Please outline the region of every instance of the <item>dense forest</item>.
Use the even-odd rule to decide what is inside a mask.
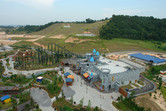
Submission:
[[[121,38],[133,39],[142,40],[149,40],[162,41],[166,41],[166,19],[157,19],[153,17],[145,17],[131,16],[117,15],[113,15],[113,16],[107,24],[103,26],[100,30],[100,38],[104,39]]]

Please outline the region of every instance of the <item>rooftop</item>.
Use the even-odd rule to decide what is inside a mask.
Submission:
[[[153,61],[155,63],[159,63],[166,62],[166,59],[160,59],[153,56],[148,55],[144,55],[141,53],[137,53],[135,54],[130,54],[130,56],[141,59],[147,61]]]
[[[19,88],[15,86],[0,86],[0,90],[19,90]]]
[[[101,56],[100,55],[99,61],[103,62],[101,64],[97,64],[96,67],[101,70],[104,69],[109,69],[110,70],[110,74],[118,73],[127,71],[127,68],[125,67],[131,67],[131,66],[125,63],[120,61],[116,61],[105,58]]]

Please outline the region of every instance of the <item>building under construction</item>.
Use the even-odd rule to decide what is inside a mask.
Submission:
[[[94,53],[87,53],[85,59],[81,59],[77,61],[77,64],[76,69],[79,70],[82,75],[86,74],[85,73],[89,75],[88,79],[90,82],[90,84],[94,84],[96,87],[102,91],[104,91],[108,92],[113,89],[114,89],[117,91],[118,91],[120,86],[126,85],[137,82],[139,79],[140,73],[144,71],[144,69],[140,67],[133,66],[132,64],[126,62],[120,61],[116,61],[108,59],[102,56],[100,56],[99,52],[94,49],[93,52]]]

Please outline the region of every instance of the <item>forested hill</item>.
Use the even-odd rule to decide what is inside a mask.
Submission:
[[[166,41],[166,19],[158,19],[151,17],[145,17],[131,16],[117,15],[113,15],[112,19],[105,25],[100,29],[100,38],[104,39],[121,38],[133,39],[142,40],[149,40],[162,41]]]

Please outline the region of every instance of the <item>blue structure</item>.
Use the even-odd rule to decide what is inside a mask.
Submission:
[[[7,95],[2,97],[1,96],[1,101],[3,101],[11,97]]]
[[[93,78],[89,77],[86,79],[90,80]]]
[[[92,71],[90,75],[93,76],[93,75]]]
[[[96,53],[96,50],[94,48],[93,53]]]
[[[37,77],[37,81],[36,79],[37,82],[42,82],[43,78],[44,77]]]
[[[66,78],[68,76],[71,75],[69,72],[67,72],[64,74]]]
[[[90,62],[94,62],[94,58],[92,57],[91,56]]]
[[[151,61],[155,63],[159,63],[166,62],[166,59],[161,59],[148,55],[144,55],[141,53],[138,53],[134,54],[130,54],[130,56],[136,58],[149,62]]]
[[[96,55],[99,56],[100,55],[98,51],[97,51]]]
[[[72,82],[72,79],[70,78],[66,78],[66,83]]]

